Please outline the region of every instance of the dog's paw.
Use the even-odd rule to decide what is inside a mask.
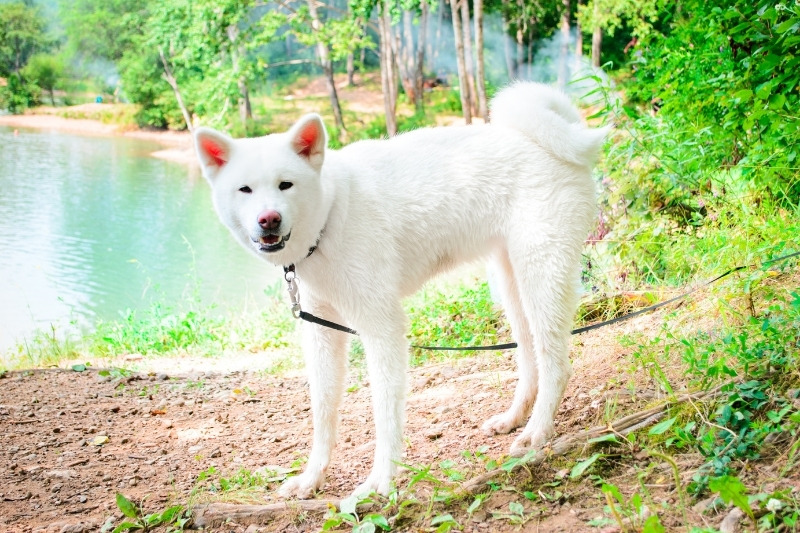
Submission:
[[[515,417],[512,413],[507,412],[493,416],[482,425],[482,430],[486,435],[491,436],[499,434],[505,434],[509,433],[518,427],[524,424],[524,420],[520,420],[520,417]]]
[[[531,450],[537,450],[543,448],[548,441],[551,431],[532,431],[524,430],[513,442],[510,449],[510,455],[513,457],[521,457]]]
[[[386,497],[391,491],[391,475],[383,475],[372,472],[365,482],[356,487],[351,496],[362,499],[374,492]]]
[[[279,495],[284,498],[290,498],[294,497],[298,499],[310,499],[314,494],[324,484],[324,475],[307,471],[299,475],[288,479],[282,484],[278,491]]]

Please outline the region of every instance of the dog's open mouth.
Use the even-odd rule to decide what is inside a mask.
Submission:
[[[290,232],[284,236],[273,234],[262,235],[259,239],[252,239],[259,251],[266,252],[268,253],[278,251],[284,248],[286,243],[290,239],[291,232]]]

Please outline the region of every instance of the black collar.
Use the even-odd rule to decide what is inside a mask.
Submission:
[[[315,252],[318,247],[324,231],[324,227],[318,237],[314,245],[310,247],[308,252],[304,259],[308,258]],[[293,263],[288,266],[283,267],[285,273],[291,272],[295,272],[295,264]]]

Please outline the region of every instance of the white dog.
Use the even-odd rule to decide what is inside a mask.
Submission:
[[[500,92],[492,101],[490,125],[421,129],[386,140],[357,142],[337,151],[326,149],[326,131],[318,114],[305,115],[286,133],[236,140],[214,130],[199,128],[194,135],[203,173],[212,186],[214,204],[221,219],[244,246],[274,265],[295,265],[303,310],[358,330],[365,349],[374,410],[376,442],[372,472],[355,493],[388,492],[402,453],[408,344],[402,298],[417,290],[430,277],[462,262],[488,257],[499,277],[502,299],[518,348],[519,379],[510,409],[489,419],[482,428],[490,434],[506,433],[525,425],[512,446],[512,454],[543,445],[553,432],[555,414],[571,372],[568,350],[571,325],[578,302],[581,248],[596,215],[595,185],[590,172],[607,130],[586,128],[566,95],[541,84],[518,83]],[[313,443],[305,472],[284,482],[281,495],[306,498],[323,485],[335,442],[346,371],[348,335],[319,325],[303,323],[303,344],[309,378],[314,430]]]

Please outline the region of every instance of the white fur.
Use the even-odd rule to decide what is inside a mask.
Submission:
[[[606,131],[586,129],[566,96],[541,84],[519,83],[501,91],[493,101],[490,125],[422,129],[387,140],[358,142],[337,151],[325,149],[325,132],[318,115],[305,115],[289,132],[251,139],[234,140],[212,130],[200,129],[195,134],[202,168],[213,189],[214,204],[221,218],[243,245],[275,265],[296,264],[303,309],[358,330],[364,345],[372,393],[376,435],[375,456],[371,474],[355,492],[377,491],[386,494],[401,457],[408,349],[402,298],[418,289],[431,276],[464,261],[487,257],[491,262],[518,348],[519,381],[509,410],[489,419],[482,428],[490,434],[506,433],[525,425],[511,447],[514,454],[544,444],[553,432],[554,417],[571,372],[568,351],[570,330],[577,305],[581,249],[595,216],[595,186],[590,172]],[[305,473],[288,480],[281,488],[281,495],[306,498],[322,486],[335,443],[346,370],[348,335],[304,322],[303,341],[310,386],[314,429],[313,444]],[[280,235],[291,234],[283,249],[264,253],[255,242],[263,233],[257,219],[265,210],[278,212],[282,218]],[[216,159],[206,150],[209,145],[223,149]],[[311,256],[306,255],[319,238],[319,246]],[[292,182],[291,188],[280,190],[280,182]],[[252,193],[238,190],[246,184]]]

